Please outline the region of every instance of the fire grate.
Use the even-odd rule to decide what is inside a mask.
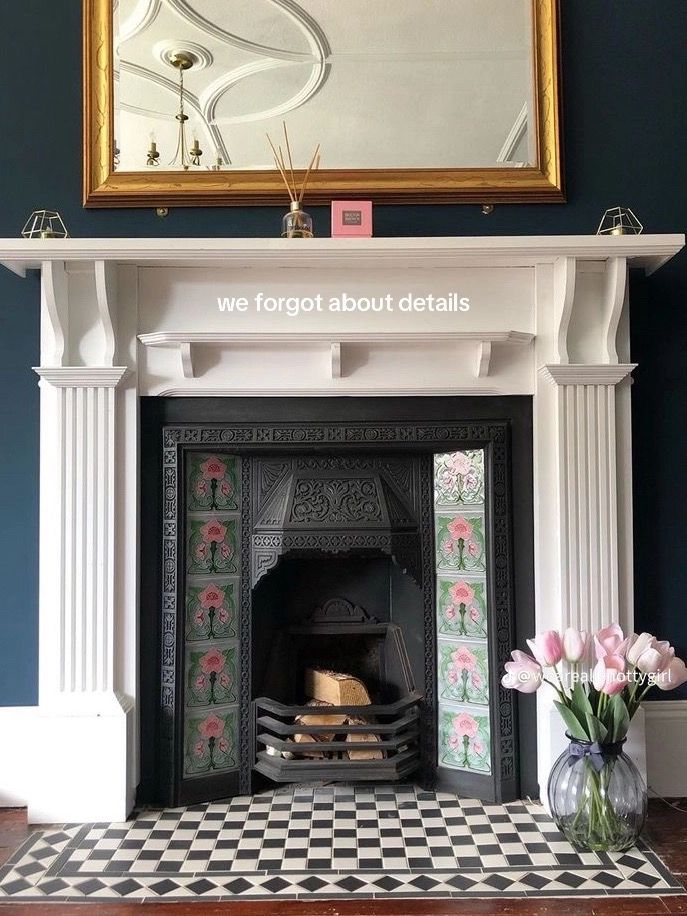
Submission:
[[[274,648],[282,663],[270,669],[295,672],[295,678],[270,685],[269,695],[254,700],[255,770],[277,782],[338,781],[394,782],[405,778],[418,768],[420,760],[420,704],[424,695],[416,690],[401,628],[394,623],[381,623],[344,599],[333,599],[318,608],[307,623],[289,627],[276,638]],[[308,704],[296,692],[305,670],[312,665],[330,667],[336,654],[347,658],[350,675],[363,676],[370,689],[371,703],[364,705],[328,705],[323,709]],[[302,724],[296,718],[300,716],[317,717],[318,713],[341,720],[341,724]],[[350,649],[358,645],[358,656]]]

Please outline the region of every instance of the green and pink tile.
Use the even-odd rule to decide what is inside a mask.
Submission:
[[[454,637],[486,638],[488,631],[486,584],[485,579],[466,576],[452,576],[438,575],[436,591],[437,609],[437,631],[439,636]]]
[[[475,449],[434,455],[434,490],[436,506],[455,507],[484,504],[485,492],[484,449]]]
[[[486,641],[455,641],[439,640],[438,645],[437,672],[438,696],[440,703],[444,701],[459,702],[481,705],[487,705],[489,700],[488,650]]]
[[[203,452],[190,454],[187,465],[187,512],[220,510],[227,511],[238,509],[238,489],[239,485],[238,472],[239,459],[235,456]]]
[[[488,708],[456,704],[451,706],[439,705],[439,734],[438,760],[439,766],[471,771],[487,774],[491,772],[491,737]]]
[[[191,575],[236,574],[239,568],[238,549],[239,518],[217,514],[207,518],[189,518],[187,530],[187,572]]]
[[[187,582],[186,597],[185,633],[187,642],[192,642],[222,638],[232,638],[237,636],[237,606],[239,591],[239,578],[227,579],[220,576],[202,581],[192,580]]]
[[[238,765],[238,706],[211,709],[187,711],[185,723],[184,776],[189,777],[214,774],[219,772],[235,770]]]
[[[221,704],[234,703],[238,701],[238,679],[237,675],[238,643],[234,641],[229,643],[210,643],[192,646],[186,650],[186,694],[185,699],[187,708],[213,706]]]
[[[437,571],[453,572],[483,572],[486,568],[484,515],[479,512],[435,512],[436,552]]]

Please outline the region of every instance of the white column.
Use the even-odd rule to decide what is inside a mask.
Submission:
[[[601,264],[561,257],[551,266],[541,266],[536,273],[536,311],[534,429],[535,600],[537,631],[573,627],[593,631],[616,620],[630,633],[634,625],[632,586],[630,375],[635,366],[629,362],[627,263],[624,257],[614,257]],[[549,771],[566,744],[564,729],[549,689],[538,691],[538,776],[541,792],[545,795]],[[642,721],[637,720],[630,735],[631,753],[642,769],[645,755]]]
[[[537,631],[552,628],[562,630],[569,626],[592,632],[612,622],[627,622],[627,612],[619,606],[620,583],[619,532],[622,521],[618,501],[618,476],[626,463],[618,456],[618,432],[616,426],[617,386],[633,372],[634,364],[595,365],[548,364],[540,368],[537,386],[552,386],[548,396],[543,390],[538,398],[540,426],[537,446],[540,469],[547,468],[542,491],[537,494],[538,543],[548,542],[550,549],[546,558],[538,557],[538,568],[543,571],[537,586]],[[540,789],[544,793],[550,767],[566,745],[564,727],[552,703],[551,691],[541,691],[538,696],[538,760]]]
[[[556,386],[556,425],[560,512],[558,522],[561,551],[561,617],[564,625],[591,631],[620,618],[619,599],[618,520],[616,433],[616,387],[634,368],[633,364],[603,366],[547,365],[539,371]]]
[[[37,368],[41,381],[41,468],[39,634],[39,711],[42,747],[47,749],[45,780],[34,785],[28,805],[31,821],[90,820],[122,820],[133,805],[133,787],[129,785],[127,761],[132,749],[132,703],[117,690],[115,671],[115,459],[115,390],[127,371],[124,367],[61,367]]]

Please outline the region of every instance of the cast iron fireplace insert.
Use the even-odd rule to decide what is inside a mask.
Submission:
[[[386,772],[378,779],[411,778],[418,783],[489,800],[505,800],[536,792],[534,707],[500,688],[500,671],[511,650],[532,625],[531,398],[452,398],[142,399],[143,443],[142,544],[160,543],[159,559],[144,553],[141,582],[142,616],[141,714],[142,726],[140,801],[176,805],[249,793],[263,786],[265,778],[287,779],[279,758],[270,755],[271,770],[259,753],[258,736],[270,735],[264,718],[286,723],[295,705],[263,692],[261,638],[276,634],[264,631],[260,614],[260,592],[272,577],[278,582],[293,563],[310,563],[324,569],[323,557],[355,564],[386,564],[388,574],[403,590],[417,590],[414,623],[406,615],[414,600],[401,600],[401,619],[382,613],[352,589],[342,592],[335,583],[318,597],[318,607],[334,596],[366,609],[384,628],[398,627],[408,645],[412,685],[397,699],[374,706],[383,735],[384,712],[397,703],[406,732],[396,745],[411,754],[392,772],[389,754],[384,757]],[[432,503],[432,463],[435,453],[482,448],[485,457],[491,695],[488,703],[493,731],[492,767],[489,774],[448,770],[437,765],[437,646]],[[194,525],[208,524],[203,511],[187,512],[189,467],[209,455],[235,462],[237,503],[223,520],[235,519],[235,566],[225,580],[232,579],[236,631],[225,641],[235,677],[236,696],[226,701],[235,713],[235,744],[212,718],[206,728],[205,763],[208,746],[225,767],[221,772],[185,772],[185,706],[188,719],[189,666],[187,573]],[[381,513],[366,522],[332,523],[331,513],[323,515],[315,544],[306,518],[281,506],[273,521],[280,530],[269,530],[266,494],[278,463],[321,469],[338,480],[342,466],[381,493]],[[343,578],[358,584],[368,575],[358,569]],[[314,767],[307,779],[300,775],[294,781],[324,779]],[[273,726],[271,735],[277,742],[285,736]],[[298,488],[297,478],[287,489],[293,498]],[[208,584],[199,575],[195,586]],[[280,702],[289,712],[280,716]],[[416,732],[411,720],[417,711]]]
[[[420,703],[423,694],[416,689],[402,629],[398,624],[380,622],[361,608],[343,598],[327,600],[301,623],[293,624],[280,631],[273,642],[267,675],[262,685],[265,694],[254,701],[256,754],[256,770],[276,782],[302,782],[307,781],[384,782],[397,781],[417,770],[420,762]],[[308,705],[303,691],[304,673],[309,666],[331,671],[344,668],[346,673],[360,678],[369,690],[372,704],[364,706],[330,706],[320,711]],[[353,721],[335,725],[298,725],[296,716],[319,712],[335,715],[348,715]],[[294,743],[294,736],[305,731],[312,737],[324,735],[315,745]],[[357,735],[369,739],[352,744],[348,737]],[[297,754],[302,749],[319,754],[314,758]]]

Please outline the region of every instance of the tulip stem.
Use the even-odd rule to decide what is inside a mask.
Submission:
[[[606,706],[609,698],[607,694],[603,692],[600,692],[598,697],[596,714],[597,718],[601,719],[603,715]]]
[[[567,702],[567,696],[565,692],[564,686],[558,670],[557,666],[552,666],[559,684],[559,693]]]
[[[568,698],[564,692],[552,681],[542,676],[542,682],[550,686],[555,690],[562,702],[566,705],[570,705]]]

